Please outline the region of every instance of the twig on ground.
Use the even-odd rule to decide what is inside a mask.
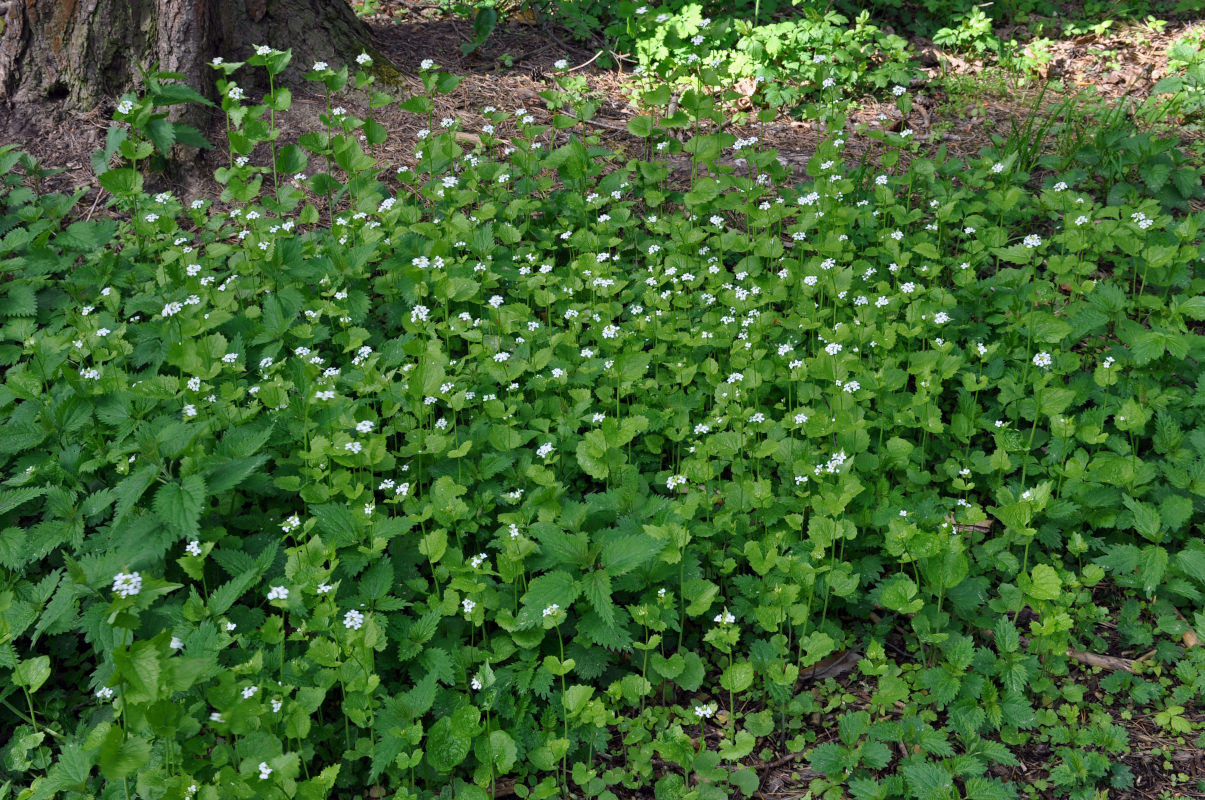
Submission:
[[[98,187],[97,195],[84,220],[89,222],[100,200],[104,193],[104,189]]]
[[[600,50],[595,53],[595,55],[585,62],[577,66],[571,68],[566,71],[573,72],[582,69],[592,63],[603,54],[604,50]]]

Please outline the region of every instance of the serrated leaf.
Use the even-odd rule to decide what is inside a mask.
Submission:
[[[154,466],[147,466],[139,469],[122,480],[114,489],[117,500],[113,518],[111,524],[115,527],[120,524],[128,513],[135,505],[154,480],[159,471]]]
[[[98,753],[98,765],[103,776],[112,781],[124,779],[136,774],[149,763],[151,752],[150,742],[142,737],[126,735],[120,726],[113,725],[108,731]]]
[[[159,652],[151,641],[139,641],[129,646],[115,649],[113,653],[113,661],[116,674],[123,683],[123,695],[128,703],[146,703],[154,701],[158,696],[162,666]]]
[[[608,536],[602,548],[601,560],[609,575],[617,577],[638,568],[653,563],[668,542],[640,534],[634,535],[616,535]]]
[[[226,612],[258,579],[258,572],[250,571],[235,577],[212,592],[208,598],[207,607],[212,615],[217,616]]]
[[[29,501],[46,494],[48,487],[42,486],[38,487],[24,487],[16,489],[0,491],[0,514],[5,514],[15,509]]]
[[[951,797],[953,790],[953,780],[951,774],[939,765],[927,762],[903,764],[900,770],[914,796],[919,800],[947,800]]]
[[[608,626],[613,626],[615,622],[615,605],[612,599],[611,580],[607,572],[600,570],[596,570],[586,574],[580,581],[584,596],[594,610]]]
[[[179,483],[166,483],[157,491],[152,505],[157,517],[179,538],[196,537],[199,533],[199,519],[208,499],[204,480],[198,475],[189,475]]]
[[[581,593],[580,584],[567,572],[557,570],[537,577],[530,582],[527,591],[523,597],[526,615],[530,624],[536,624],[542,617],[542,611],[556,604],[562,611],[568,611],[572,603]]]

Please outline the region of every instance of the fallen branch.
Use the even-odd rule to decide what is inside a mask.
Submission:
[[[604,50],[600,50],[595,53],[595,55],[585,62],[577,66],[571,68],[566,71],[573,72],[582,69],[595,61],[603,54]]]
[[[1145,661],[1155,654],[1154,650],[1135,659],[1131,659],[1082,651],[1068,647],[1064,654],[1068,658],[1087,665],[1112,670],[1124,670],[1133,674],[1136,665]],[[1018,637],[1021,647],[1028,648],[1030,639],[1023,635]],[[995,634],[993,630],[982,629],[982,633],[994,640]]]
[[[782,766],[801,758],[805,755],[805,752],[788,753],[758,767],[759,772],[764,773]],[[817,772],[808,768],[806,768],[800,771],[801,777],[806,780],[810,780],[817,777],[822,777],[822,773]]]

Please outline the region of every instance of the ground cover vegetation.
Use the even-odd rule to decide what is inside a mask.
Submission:
[[[171,105],[205,100],[163,73],[119,101],[106,146],[93,161],[112,213],[96,218],[76,194],[42,191],[47,170],[14,144],[0,148],[1,330],[0,571],[0,798],[655,797],[705,800],[767,793],[769,768],[794,765],[798,796],[992,800],[1026,796],[1088,798],[1140,789],[1129,722],[1145,719],[1167,747],[1147,752],[1184,797],[1205,791],[1186,765],[1202,742],[1203,647],[1205,445],[1199,168],[1171,140],[1133,128],[1124,113],[1052,153],[1040,144],[1050,129],[1035,114],[971,160],[920,152],[909,129],[879,132],[879,150],[848,158],[845,91],[866,79],[906,110],[913,100],[905,75],[813,51],[814,112],[828,134],[798,174],[752,137],[728,133],[727,87],[742,48],[720,38],[717,51],[675,53],[677,81],[645,84],[626,150],[603,144],[583,82],[561,65],[544,93],[551,125],[520,108],[485,108],[478,130],[434,111],[459,78],[424,61],[421,93],[399,100],[379,90],[367,54],[348,65],[314,64],[306,77],[328,95],[321,127],[285,145],[277,127],[292,98],[277,82],[291,54],[264,47],[242,63],[214,63],[229,152],[218,203],[144,191],[147,170],[197,133],[166,116]],[[371,112],[396,103],[425,120],[409,167],[376,156],[389,134]],[[699,16],[661,38],[698,49]],[[1047,754],[1038,774],[1016,771],[1027,748]],[[1177,51],[1190,81],[1200,62],[1189,44]],[[367,100],[364,119],[339,106],[352,93]],[[252,97],[250,72],[267,73],[267,94]]]

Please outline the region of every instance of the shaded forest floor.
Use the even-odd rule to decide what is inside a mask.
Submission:
[[[1205,28],[1203,20],[1170,22],[1160,32],[1140,24],[1125,24],[1101,34],[1089,34],[1054,42],[1047,51],[1051,58],[1039,69],[1022,72],[947,51],[924,39],[911,39],[922,69],[910,88],[915,98],[911,112],[904,118],[891,98],[859,97],[850,113],[846,150],[855,162],[880,145],[867,131],[912,129],[922,155],[932,155],[942,146],[949,157],[968,159],[1000,136],[1007,138],[1031,118],[1050,123],[1043,148],[1053,152],[1073,146],[1087,130],[1123,103],[1134,109],[1148,100],[1156,83],[1167,74],[1167,47],[1174,39]],[[615,69],[597,68],[599,49],[587,49],[547,22],[504,20],[483,47],[465,57],[459,47],[472,36],[469,22],[443,14],[435,4],[380,0],[368,19],[377,48],[403,72],[398,86],[376,86],[400,99],[422,90],[417,75],[422,59],[432,58],[444,69],[465,77],[453,94],[437,97],[434,118],[456,117],[462,131],[473,132],[485,122],[480,110],[488,104],[508,111],[522,106],[541,123],[552,117],[538,93],[549,86],[555,63],[563,58],[588,81],[588,91],[602,103],[591,124],[611,149],[634,153],[645,144],[625,131],[626,121],[639,112],[633,99],[637,82],[622,58]],[[52,106],[9,117],[0,127],[0,141],[20,143],[48,166],[65,168],[47,184],[57,190],[97,185],[88,158],[103,142],[112,111],[111,102],[85,113],[65,113]],[[763,124],[731,124],[725,129],[739,137],[755,136],[800,173],[825,131],[796,112]],[[222,119],[215,114],[206,133],[218,149],[201,153],[150,188],[175,191],[181,198],[216,197],[221,187],[211,178],[213,169],[227,162]],[[389,131],[390,139],[374,153],[386,163],[413,164],[414,136],[428,121],[388,105],[372,113]],[[293,107],[278,120],[284,142],[321,127],[318,115],[326,110],[326,96],[313,83],[294,86]],[[1184,126],[1172,115],[1152,126],[1161,134],[1177,136],[1198,158],[1205,154],[1205,126]],[[365,93],[347,92],[336,101],[355,115],[367,116]],[[733,110],[761,110],[741,100]]]

